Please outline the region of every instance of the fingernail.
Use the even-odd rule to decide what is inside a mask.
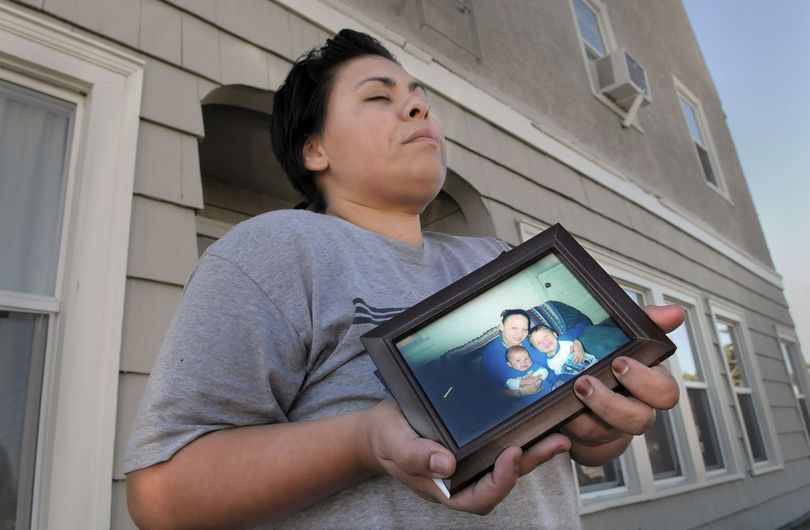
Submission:
[[[445,475],[448,471],[450,466],[450,460],[448,456],[442,453],[432,453],[429,458],[429,467],[431,472],[441,475]]]
[[[585,398],[589,397],[593,392],[593,387],[590,381],[586,378],[580,378],[575,385],[576,392],[580,397]]]
[[[623,375],[627,373],[630,368],[630,364],[625,358],[619,357],[613,363],[613,368],[614,372],[618,375]]]

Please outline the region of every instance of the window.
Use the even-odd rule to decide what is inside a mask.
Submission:
[[[64,203],[75,109],[75,104],[40,93],[19,85],[0,80],[0,249],[0,294],[0,320],[0,459],[10,475],[10,493],[16,501],[13,513],[1,514],[3,527],[29,527],[33,497],[34,467],[41,388],[49,322],[56,314],[24,306],[12,298],[38,295],[51,299],[55,294],[62,235]]]
[[[653,424],[644,435],[648,456],[652,470],[654,480],[659,480],[681,476],[682,472],[676,439],[674,435],[672,418],[667,411],[659,411]],[[624,290],[638,305],[643,306],[645,302],[643,293],[637,290],[625,287]]]
[[[586,48],[586,52],[590,60],[592,61],[606,54],[606,48],[600,21],[599,11],[584,0],[573,0],[573,2],[580,33]]]
[[[676,356],[680,371],[680,381],[686,390],[699,443],[704,466],[708,470],[715,470],[724,468],[724,463],[713,413],[704,370],[697,352],[691,320],[693,314],[689,307],[684,307],[686,318],[684,324],[669,334],[670,339],[677,345]]]
[[[725,198],[730,200],[725,187],[708,130],[708,126],[699,101],[685,86],[676,79],[675,82],[679,105],[681,109],[689,135],[694,146],[696,157],[706,183]]]
[[[679,383],[681,390],[680,403],[671,410],[658,412],[654,423],[643,436],[635,437],[621,458],[597,468],[574,467],[578,480],[582,513],[593,513],[601,510],[676,494],[742,478],[738,446],[733,434],[735,421],[741,425],[723,389],[722,369],[719,357],[714,355],[710,338],[714,321],[700,317],[705,314],[701,292],[686,289],[681,282],[674,282],[657,272],[640,266],[629,265],[625,260],[595,251],[594,255],[609,274],[619,281],[627,295],[639,305],[646,303],[663,304],[675,303],[684,308],[686,316],[684,324],[669,334],[678,349],[665,363]],[[766,467],[758,467],[756,472],[766,472]],[[766,438],[766,448],[772,443]]]
[[[580,493],[587,493],[606,490],[621,487],[625,485],[621,462],[621,458],[617,458],[612,461],[601,466],[592,467],[575,464]]]
[[[625,105],[626,101],[620,102],[627,108],[623,108],[600,91],[596,65],[597,60],[616,50],[617,46],[613,34],[605,4],[600,0],[571,0],[571,8],[575,27],[578,34],[591,92],[598,100],[624,119],[623,127],[631,126],[643,133],[636,117],[637,108],[631,111],[631,107]],[[642,69],[628,55],[626,59],[636,82],[638,82],[638,76],[644,77]],[[649,91],[645,80],[641,84]]]
[[[802,379],[801,374],[794,365],[794,359],[797,366],[802,367],[801,363],[802,359],[798,354],[794,343],[784,339],[780,338],[779,343],[780,349],[782,353],[789,380],[801,414],[804,428],[806,435],[810,438],[810,413],[808,410],[807,399],[804,382]]]
[[[735,412],[742,437],[743,448],[748,456],[751,473],[758,474],[781,468],[781,451],[774,438],[775,427],[766,398],[762,377],[759,373],[758,364],[742,311],[730,308],[713,301],[711,309],[713,322],[716,334],[716,346],[719,359],[726,372],[726,382],[733,398]]]
[[[109,527],[114,440],[107,434],[115,431],[117,386],[124,304],[135,157],[143,75],[143,62],[74,32],[36,18],[10,4],[0,4],[0,115],[0,289],[0,439],[5,455],[0,455],[0,466],[12,474],[12,484],[1,494],[3,527],[40,528],[58,526],[64,521],[82,521],[86,527]],[[12,495],[14,508],[5,509]]]

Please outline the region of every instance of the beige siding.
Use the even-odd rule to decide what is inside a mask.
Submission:
[[[183,12],[182,17],[182,66],[187,69],[211,79],[221,79],[219,43],[219,32],[216,27],[189,14]]]
[[[182,34],[181,21],[181,12],[175,8],[159,0],[141,0],[140,38],[139,43],[140,50],[144,52],[173,64],[179,64],[181,60],[181,38]]]
[[[203,136],[204,132],[200,104],[198,97],[197,80],[193,75],[169,64],[156,59],[147,59],[144,78],[141,116],[150,120],[179,130],[195,136]]]
[[[178,305],[182,294],[182,288],[178,286],[130,278],[127,283],[123,329],[121,371],[148,374]]]
[[[181,286],[185,284],[197,260],[196,233],[193,210],[137,196],[133,200],[133,208],[130,247],[127,274],[131,277],[154,280]]]
[[[117,407],[117,421],[113,473],[113,479],[120,480],[125,478],[123,471],[123,458],[127,443],[131,432],[134,419],[147,382],[147,375],[127,373],[121,375],[118,393],[119,397]]]
[[[201,209],[203,205],[202,189],[200,174],[197,138],[150,122],[141,121],[139,131],[134,190],[138,194],[189,207]]]

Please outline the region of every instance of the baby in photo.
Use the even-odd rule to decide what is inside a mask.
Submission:
[[[521,374],[519,374],[506,380],[505,386],[511,390],[518,391],[521,379],[528,376],[538,377],[542,380],[547,379],[549,373],[547,369],[539,364],[533,361],[528,351],[523,346],[517,345],[507,349],[505,354],[507,366]]]

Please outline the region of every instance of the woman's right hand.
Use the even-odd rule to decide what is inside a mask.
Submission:
[[[519,477],[533,470],[556,455],[568,451],[571,440],[560,434],[552,434],[524,451],[517,447],[509,447],[498,456],[493,469],[476,482],[448,498],[442,493],[434,482],[433,478],[448,478],[455,472],[456,461],[452,453],[437,442],[420,437],[410,426],[394,401],[389,399],[382,402],[369,411],[367,461],[371,471],[384,472],[396,478],[422,497],[430,501],[441,503],[453,509],[484,515],[488,513],[511,492]]]

